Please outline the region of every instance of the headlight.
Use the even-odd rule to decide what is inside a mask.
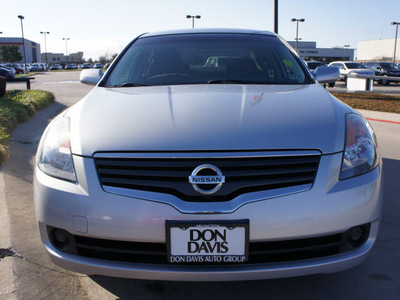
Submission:
[[[369,172],[377,166],[378,162],[378,158],[376,144],[376,138],[373,129],[365,119],[356,114],[348,114],[346,117],[346,141],[341,170],[340,179],[345,179],[360,175]]]
[[[36,158],[38,167],[45,173],[50,176],[73,182],[76,182],[76,177],[70,148],[69,131],[69,118],[65,117],[60,117],[51,122],[51,123],[46,130],[41,140]]]

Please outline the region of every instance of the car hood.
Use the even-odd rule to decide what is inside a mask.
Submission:
[[[246,150],[319,150],[324,153],[343,151],[345,127],[345,113],[352,110],[332,96],[318,84],[304,85],[225,85],[195,85],[118,88],[95,87],[86,97],[72,107],[67,113],[71,121],[71,147],[73,154],[91,156],[97,152],[132,151],[201,151]]]

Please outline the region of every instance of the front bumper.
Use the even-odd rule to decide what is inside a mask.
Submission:
[[[67,269],[81,273],[120,277],[160,280],[204,281],[250,280],[336,272],[359,264],[366,258],[376,240],[381,212],[381,164],[375,169],[367,174],[343,181],[338,181],[342,155],[338,153],[321,157],[319,169],[313,186],[310,190],[269,195],[257,193],[258,198],[240,202],[233,206],[234,201],[218,205],[218,213],[212,213],[211,204],[204,203],[193,205],[192,210],[184,201],[165,202],[109,193],[104,191],[99,183],[93,159],[74,156],[75,165],[79,184],[74,184],[49,177],[36,168],[35,173],[35,200],[41,238],[53,262]],[[56,248],[50,241],[47,226],[61,228],[74,235],[99,239],[151,243],[165,243],[165,220],[209,221],[250,219],[250,242],[277,241],[319,237],[345,232],[350,228],[364,224],[370,224],[369,236],[363,245],[349,252],[311,259],[240,265],[186,265],[135,263],[123,261],[115,261],[70,254]],[[207,213],[202,213],[207,205]],[[225,211],[221,206],[226,205]]]

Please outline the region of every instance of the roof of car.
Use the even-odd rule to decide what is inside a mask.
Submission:
[[[156,32],[151,32],[143,34],[141,37],[159,36],[163,35],[167,35],[190,34],[196,34],[209,33],[216,34],[214,33],[233,34],[251,34],[264,35],[275,36],[275,34],[271,32],[267,31],[256,30],[246,29],[222,28],[196,28],[194,29],[186,29],[172,30]]]
[[[355,61],[334,61],[329,64],[336,63],[345,63],[343,64],[348,63],[358,63],[362,64],[362,63]]]

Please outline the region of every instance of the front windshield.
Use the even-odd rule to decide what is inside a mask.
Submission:
[[[289,49],[277,38],[272,36],[241,34],[183,34],[175,35],[147,37],[138,39],[124,54],[111,72],[106,81],[105,86],[121,87],[157,85],[235,83],[252,84],[304,84],[313,82],[308,73]]]
[[[364,65],[359,63],[345,63],[347,68],[350,69],[366,69],[368,68]]]

